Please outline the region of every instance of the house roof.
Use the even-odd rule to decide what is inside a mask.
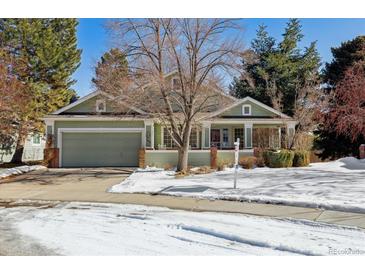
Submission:
[[[281,118],[286,119],[293,119],[282,112],[275,110],[275,109],[264,104],[248,96],[240,100],[237,99],[220,91],[214,91],[219,93],[227,99],[228,99],[228,103],[233,102],[225,107],[213,112],[200,113],[196,119],[199,120],[214,118],[227,111],[246,102],[251,102],[277,115]],[[106,93],[99,91],[95,91],[64,107],[52,113],[48,117],[52,116],[59,115],[67,116],[67,110],[71,109],[76,106],[82,103],[99,95],[105,96],[111,100],[115,100],[115,97]],[[145,111],[135,107],[125,104],[129,108],[133,110],[139,115],[142,117],[148,117],[149,113]],[[106,113],[102,116],[113,116],[113,113]],[[87,115],[87,113],[79,113],[79,115]],[[234,117],[237,118],[246,118],[244,117]],[[223,119],[227,117],[222,116]],[[233,119],[233,116],[229,117]]]
[[[50,114],[58,115],[82,103],[99,95],[105,96],[106,97],[112,100],[113,100],[117,99],[115,97],[104,92],[99,91],[95,91],[91,93],[66,106]],[[140,114],[145,115],[148,113],[140,109],[126,104],[122,102],[119,102],[122,104]]]
[[[100,93],[101,92],[95,91],[81,98],[70,104],[63,107],[52,113],[50,114],[60,114],[65,111],[70,109],[88,100],[100,94]]]
[[[217,116],[229,110],[246,102],[251,102],[275,114],[279,116],[280,118],[291,119],[291,117],[279,111],[275,110],[275,109],[264,104],[259,101],[248,96],[240,100],[236,100],[236,102],[224,108],[211,113],[204,118],[212,118]]]
[[[285,114],[275,109],[264,104],[259,101],[248,96],[242,99],[238,99],[232,96],[225,93],[221,90],[217,89],[212,89],[211,92],[216,93],[222,96],[217,106],[219,109],[217,110],[213,109],[209,111],[198,115],[197,120],[208,119],[215,118],[227,111],[232,109],[246,102],[250,102],[278,116],[278,118],[285,119],[293,119]],[[61,114],[65,116],[68,114],[67,110],[69,110],[88,100],[100,95],[105,97],[113,101],[120,99],[120,98],[101,91],[95,91],[64,107],[50,114],[59,115]],[[145,116],[154,115],[147,110],[149,106],[145,109],[138,108],[130,105],[120,100],[120,103],[124,105],[125,107],[134,111],[138,115]],[[177,73],[173,71],[165,76],[169,77]],[[111,115],[114,113],[106,113],[104,115]],[[86,115],[89,113],[78,113],[81,114]],[[226,118],[223,114],[220,118]],[[243,117],[235,117],[238,118],[245,118]]]

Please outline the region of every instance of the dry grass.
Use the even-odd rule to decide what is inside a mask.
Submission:
[[[218,171],[222,171],[227,167],[232,167],[233,165],[234,164],[229,161],[225,160],[219,160],[217,165],[217,169]]]
[[[165,164],[163,167],[164,170],[168,171],[173,169],[175,167],[170,164]]]
[[[214,172],[215,170],[208,166],[203,166],[201,167],[196,167],[192,168],[189,170],[190,174],[206,174]]]
[[[244,156],[246,157],[241,157],[239,160],[239,165],[243,167],[241,168],[248,169],[253,169],[257,164],[257,158],[253,156]]]

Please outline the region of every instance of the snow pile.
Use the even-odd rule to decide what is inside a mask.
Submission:
[[[311,164],[312,169],[313,168],[318,168],[324,170],[337,172],[338,171],[344,172],[365,171],[365,159],[360,160],[356,158],[352,157],[345,157],[332,162],[318,163]]]
[[[288,219],[276,219],[241,215],[235,214],[186,212],[159,207],[150,207],[134,205],[99,204],[79,203],[65,203],[45,210],[27,207],[20,207],[0,209],[3,223],[11,223],[13,233],[19,233],[18,237],[26,237],[47,248],[64,255],[219,255],[331,255],[330,250],[343,250],[350,249],[358,254],[365,254],[365,231],[358,229],[340,226]]]
[[[25,166],[21,166],[7,169],[0,171],[0,179],[3,179],[10,176],[17,175],[18,175],[32,171],[38,170],[47,169],[45,166],[39,165],[35,165],[29,166],[23,165]]]
[[[365,169],[361,169],[365,162],[354,158],[344,158],[334,162],[312,164],[308,167],[275,169],[269,168],[258,168],[251,170],[240,169],[238,172],[237,189],[233,189],[234,171],[233,169],[201,175],[196,175],[175,179],[174,172],[170,171],[165,171],[149,173],[134,173],[123,182],[110,188],[109,192],[126,193],[139,193],[160,194],[178,196],[186,196],[199,198],[247,201],[309,207],[330,209],[334,210],[365,213]]]
[[[156,172],[165,170],[163,168],[151,167],[147,166],[146,168],[138,168],[137,167],[136,172]]]

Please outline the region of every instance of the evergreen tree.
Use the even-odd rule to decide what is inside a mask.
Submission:
[[[298,44],[304,36],[301,32],[302,28],[298,19],[292,19],[288,22],[287,26],[283,35],[283,40],[280,44],[279,47],[281,52],[291,56],[300,55],[300,51],[298,47]]]
[[[239,98],[243,98],[249,96],[262,102],[269,105],[272,105],[271,99],[266,92],[267,83],[266,78],[267,80],[268,57],[275,52],[275,39],[269,36],[265,25],[260,25],[255,38],[251,43],[251,48],[245,52],[242,61],[242,69],[240,78],[234,78],[233,82],[230,88],[233,95]]]
[[[321,152],[317,155],[322,159],[332,159],[332,160],[351,155],[358,158],[359,152],[359,145],[365,143],[365,138],[361,136],[354,140],[344,134],[339,134],[333,130],[326,128],[321,124],[318,129],[314,132],[315,136],[314,145],[314,149]]]
[[[335,87],[336,83],[342,79],[343,75],[347,68],[351,67],[355,62],[361,61],[365,61],[365,36],[358,36],[352,40],[341,43],[339,47],[335,48],[331,48],[333,58],[331,62],[325,64],[325,68],[323,72],[324,79],[324,83],[330,87]]]
[[[0,47],[8,52],[11,56],[25,60],[26,65],[26,69],[18,73],[17,77],[25,83],[32,92],[32,111],[27,117],[27,123],[18,123],[18,137],[15,151],[12,162],[20,162],[22,155],[25,139],[28,133],[36,131],[42,131],[43,126],[39,120],[42,116],[68,104],[75,94],[71,87],[74,82],[72,75],[80,65],[81,50],[77,48],[76,31],[76,27],[78,23],[76,19],[0,19]]]
[[[251,44],[251,49],[248,50],[243,58],[243,65],[240,79],[235,78],[231,86],[231,92],[239,98],[250,96],[263,102],[289,115],[295,114],[295,103],[297,91],[310,84],[317,84],[320,61],[315,41],[303,51],[297,46],[303,37],[299,20],[295,19],[290,19],[284,32],[282,41],[277,44],[274,38],[270,37],[265,26],[260,26],[256,37]]]
[[[252,50],[258,55],[262,55],[266,56],[274,51],[274,47],[276,42],[274,38],[269,36],[269,35],[266,29],[268,27],[264,25],[260,25],[258,30],[257,31],[256,38],[252,40],[251,45]]]
[[[92,80],[98,90],[109,92],[113,89],[117,93],[123,90],[124,85],[128,74],[128,62],[125,56],[121,50],[117,48],[114,48],[104,53],[100,60],[97,64],[95,68],[95,76]]]

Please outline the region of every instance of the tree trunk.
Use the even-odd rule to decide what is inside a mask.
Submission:
[[[191,125],[187,125],[185,130],[183,134],[183,144],[178,150],[178,155],[177,172],[183,172],[183,173],[187,172],[188,166],[188,155],[189,145],[191,130]]]
[[[17,140],[14,154],[13,155],[11,161],[11,163],[18,164],[22,163],[22,158],[24,149],[25,141],[25,137],[20,134]]]
[[[177,168],[177,172],[187,172],[188,164],[188,147],[186,148],[181,147],[183,148],[179,148],[178,153],[178,159]]]

